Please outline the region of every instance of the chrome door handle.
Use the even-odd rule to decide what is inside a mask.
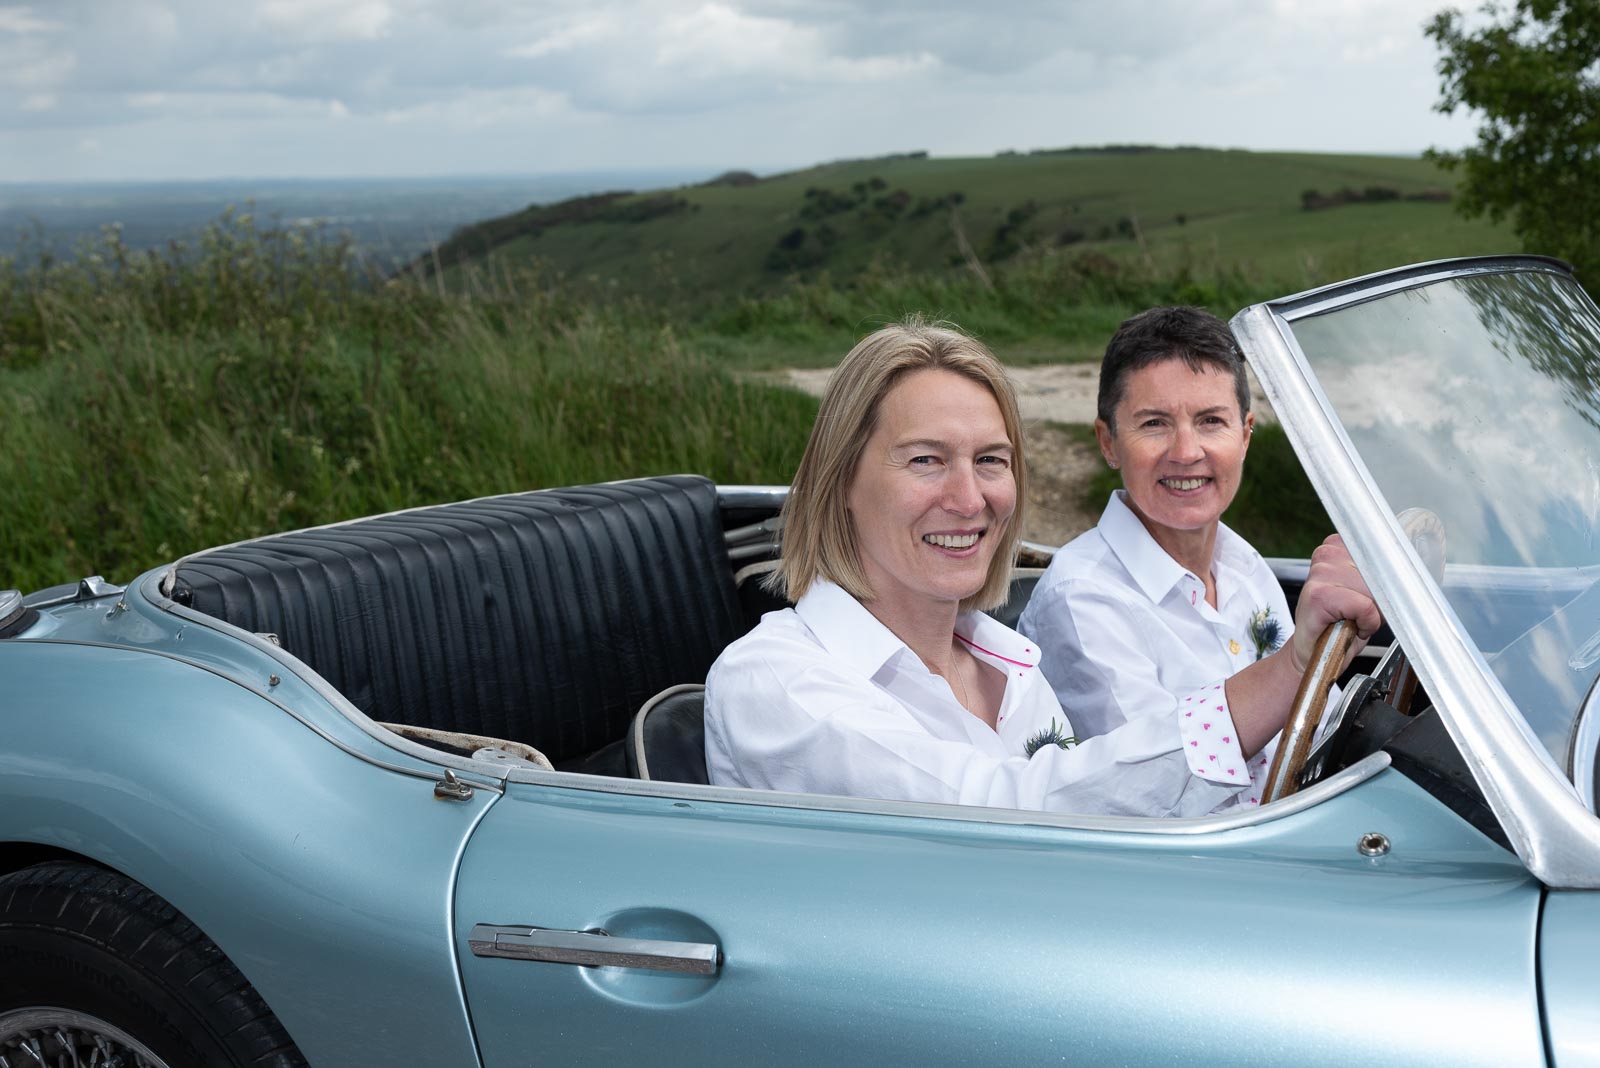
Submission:
[[[612,936],[607,933],[547,929],[528,926],[504,926],[477,923],[470,932],[469,943],[473,955],[579,965],[636,968],[705,975],[715,974],[722,960],[720,949],[716,944],[665,941]]]

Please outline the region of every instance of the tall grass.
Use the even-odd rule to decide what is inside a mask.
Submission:
[[[633,307],[578,302],[531,271],[503,274],[470,293],[455,293],[361,275],[343,242],[312,232],[257,228],[249,217],[231,216],[214,225],[195,247],[133,253],[114,235],[69,261],[0,268],[0,587],[34,588],[97,572],[121,579],[194,549],[271,531],[474,495],[675,471],[695,471],[730,482],[783,482],[791,475],[816,406],[808,397],[735,377],[683,344],[671,322]]]
[[[1195,255],[1189,246],[1158,256],[1111,257],[1094,251],[1042,250],[994,268],[929,271],[880,261],[850,279],[796,278],[775,294],[743,296],[698,316],[705,346],[722,359],[746,366],[790,365],[798,362],[827,363],[837,360],[854,337],[914,310],[954,322],[998,349],[1010,363],[1097,358],[1106,340],[1126,317],[1155,304],[1202,305],[1225,319],[1244,305],[1294,290],[1294,284],[1250,277],[1237,265]],[[759,338],[757,345],[739,342]]]

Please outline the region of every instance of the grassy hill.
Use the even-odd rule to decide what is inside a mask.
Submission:
[[[1236,272],[1258,280],[1273,293],[1423,259],[1514,249],[1505,228],[1459,219],[1448,202],[1452,179],[1424,160],[1414,158],[1126,147],[963,158],[890,157],[832,163],[759,180],[737,175],[706,184],[640,193],[617,193],[534,207],[463,229],[418,267],[459,280],[464,269],[541,261],[569,282],[627,295],[698,302],[703,294],[773,294],[797,278],[853,279],[876,268],[900,271],[993,273],[1030,260],[1090,253],[1141,262],[1150,272]]]

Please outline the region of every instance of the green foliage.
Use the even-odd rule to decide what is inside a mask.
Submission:
[[[1457,206],[1468,217],[1484,215],[1496,222],[1507,218],[1528,251],[1560,256],[1573,263],[1582,279],[1600,271],[1600,77],[1600,0],[1519,0],[1512,6],[1487,5],[1481,25],[1454,9],[1441,12],[1426,29],[1442,51],[1438,66],[1442,84],[1438,110],[1448,114],[1461,107],[1481,114],[1477,144],[1459,152],[1431,151],[1428,158],[1462,175]]]
[[[1253,435],[1238,491],[1223,521],[1264,555],[1306,559],[1334,528],[1302,468],[1283,429],[1276,424],[1258,423]],[[1099,472],[1085,491],[1084,507],[1097,514],[1111,493],[1122,485],[1119,473],[1106,468]],[[1088,441],[1094,442],[1092,428],[1084,427],[1081,432]]]
[[[115,240],[69,263],[0,271],[0,352],[27,354],[0,365],[0,512],[7,537],[1,585],[36,588],[98,572],[124,579],[189,551],[266,532],[478,495],[675,471],[695,471],[727,482],[784,482],[792,474],[816,408],[810,397],[728,374],[684,344],[672,324],[635,307],[577,304],[537,273],[476,280],[471,294],[447,294],[402,280],[372,284],[354,272],[338,247],[295,251],[303,235],[253,231],[248,220],[229,217],[186,254],[132,254]]]

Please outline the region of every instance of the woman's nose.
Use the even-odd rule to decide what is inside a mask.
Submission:
[[[953,513],[968,516],[975,515],[983,509],[984,501],[975,468],[969,464],[956,464],[952,468],[945,487],[945,509]]]
[[[1182,463],[1196,462],[1204,457],[1204,452],[1201,447],[1199,435],[1195,429],[1188,426],[1180,425],[1175,432],[1169,453],[1170,457],[1175,461]]]

